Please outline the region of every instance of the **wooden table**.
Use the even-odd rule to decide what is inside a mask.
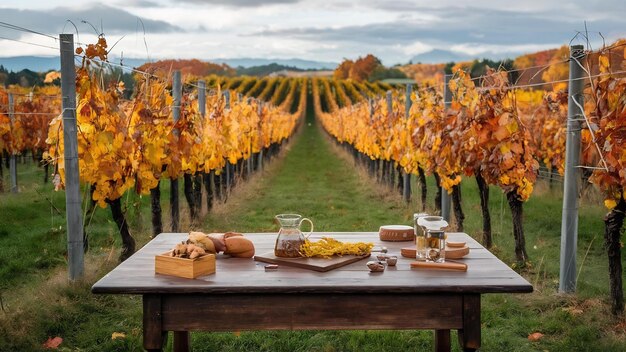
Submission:
[[[366,266],[367,259],[324,273],[284,266],[275,271],[265,272],[265,263],[219,255],[215,274],[193,280],[154,274],[154,256],[169,250],[178,242],[186,238],[186,234],[161,234],[95,284],[91,292],[98,294],[143,294],[143,328],[144,348],[150,351],[161,351],[169,330],[174,332],[174,351],[188,351],[190,331],[281,330],[384,329],[435,329],[435,351],[450,351],[450,329],[458,329],[460,347],[467,351],[477,350],[481,346],[480,295],[484,293],[519,293],[532,292],[533,286],[466,234],[450,232],[448,240],[468,242],[470,253],[462,261],[468,264],[468,272],[411,269],[409,263],[413,260],[400,257],[400,248],[410,246],[411,242],[381,242],[375,232],[333,233],[332,237],[344,241],[367,241],[388,247],[390,255],[398,255],[397,267],[388,267],[383,273],[370,273]],[[258,254],[272,251],[277,234],[246,234],[254,243]],[[315,233],[309,238],[314,239],[321,237],[322,233]]]

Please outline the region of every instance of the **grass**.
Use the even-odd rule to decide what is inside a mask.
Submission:
[[[65,340],[60,348],[70,351],[141,351],[141,298],[132,296],[91,295],[90,285],[115,266],[119,245],[118,234],[107,210],[97,210],[89,226],[91,248],[87,259],[85,280],[68,285],[65,267],[65,225],[63,216],[52,212],[50,203],[64,213],[64,193],[53,193],[41,183],[42,172],[33,165],[25,165],[20,171],[21,194],[0,193],[0,293],[5,311],[0,312],[0,351],[37,350],[48,337],[61,336]],[[482,296],[483,351],[626,351],[626,322],[611,316],[607,305],[608,275],[606,255],[603,248],[603,209],[598,201],[581,202],[578,247],[579,281],[577,295],[557,295],[559,267],[561,192],[539,183],[532,198],[524,205],[525,229],[531,265],[518,269],[536,289],[533,294],[515,295],[495,294]],[[403,204],[397,194],[369,180],[342,149],[330,142],[310,118],[290,145],[284,157],[272,163],[262,174],[239,186],[226,204],[216,206],[199,228],[206,231],[278,231],[272,217],[277,213],[296,212],[312,219],[318,231],[376,231],[381,224],[409,223],[413,212],[419,208],[415,194],[410,205]],[[302,331],[290,332],[192,333],[192,344],[195,351],[379,351],[432,350],[432,331]],[[506,201],[500,191],[491,187],[491,207],[496,255],[511,266],[515,263],[510,215]],[[134,236],[141,245],[150,239],[148,199],[129,195],[125,201]],[[481,224],[479,201],[474,180],[466,178],[462,185],[464,209],[466,213],[465,231],[479,239]],[[168,186],[161,187],[165,220],[167,216]],[[537,342],[530,342],[526,337],[533,332],[542,332],[545,336]],[[434,203],[433,180],[429,179],[428,206]],[[123,332],[126,338],[111,340],[112,332]],[[453,332],[453,350],[459,349]],[[183,222],[182,230],[190,227]],[[5,171],[5,186],[9,177]]]

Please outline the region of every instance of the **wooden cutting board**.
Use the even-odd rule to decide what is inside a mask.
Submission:
[[[284,258],[275,256],[273,252],[263,254],[254,256],[254,260],[267,263],[296,267],[321,272],[326,272],[370,257],[370,254],[359,256],[349,255],[341,256],[334,256],[328,259],[322,258]]]
[[[458,259],[462,258],[468,254],[470,250],[468,246],[464,245],[463,247],[450,247],[446,246],[445,255],[445,259]],[[416,247],[406,247],[401,249],[401,255],[408,258],[416,258]]]

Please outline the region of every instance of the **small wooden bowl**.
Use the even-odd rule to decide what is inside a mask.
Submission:
[[[414,229],[410,226],[402,225],[382,225],[379,230],[379,237],[381,241],[390,241],[394,242],[405,241],[413,241],[415,237],[414,233]]]

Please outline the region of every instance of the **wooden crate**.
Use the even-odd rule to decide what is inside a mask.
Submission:
[[[197,277],[215,273],[216,263],[216,258],[214,254],[208,254],[196,259],[192,259],[173,257],[170,256],[170,252],[168,252],[155,256],[155,272],[158,274],[169,275],[192,279]]]

